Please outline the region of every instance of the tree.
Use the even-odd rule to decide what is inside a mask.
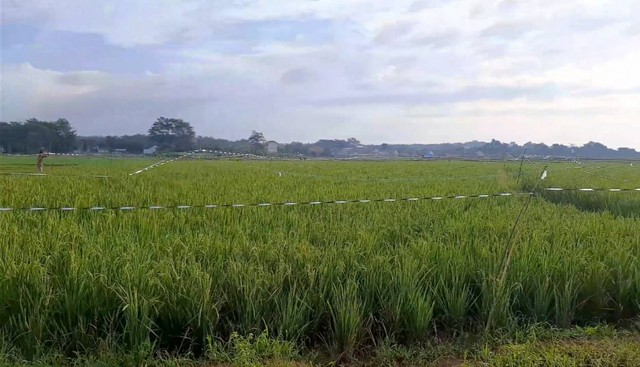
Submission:
[[[54,135],[53,141],[50,143],[54,151],[64,152],[68,152],[73,150],[75,144],[76,138],[76,133],[71,126],[68,120],[61,118],[56,121],[52,123],[51,130],[53,131]]]
[[[581,147],[577,149],[579,155],[586,158],[609,158],[609,149],[601,143],[590,141]]]
[[[193,150],[195,147],[195,132],[192,126],[187,122],[180,119],[159,117],[149,130],[149,135],[152,140],[157,143],[162,150],[183,151]]]
[[[348,138],[347,141],[348,144],[353,147],[360,145],[360,141],[358,139],[351,137],[353,138]]]
[[[303,155],[308,155],[309,153],[309,149],[310,145],[299,142],[292,142],[287,144],[283,144],[281,151],[281,152],[286,154]]]
[[[59,119],[54,122],[40,121],[34,118],[32,118],[23,123],[21,122],[0,123],[0,144],[7,153],[34,153],[42,149],[63,153],[72,151],[75,145],[76,139],[76,135],[69,122],[65,119]]]
[[[255,154],[264,154],[265,152],[265,146],[267,141],[266,140],[263,134],[263,133],[253,130],[248,140],[250,145],[251,145],[252,152]]]
[[[109,151],[112,151],[117,148],[117,139],[119,139],[115,136],[106,136],[105,141],[105,145]]]

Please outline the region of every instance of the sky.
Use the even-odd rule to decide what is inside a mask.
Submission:
[[[538,142],[582,145],[595,140],[611,147],[640,148],[640,0],[217,0],[1,0],[1,40],[0,121],[21,121],[33,117],[46,121],[66,117],[81,135],[115,135],[145,133],[158,116],[181,118],[191,123],[199,135],[234,139],[247,138],[253,130],[262,131],[267,139],[283,142],[355,137],[364,143],[433,143],[496,139],[507,142]]]

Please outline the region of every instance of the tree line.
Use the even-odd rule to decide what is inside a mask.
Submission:
[[[191,124],[180,119],[159,117],[150,128],[147,135],[92,137],[79,137],[67,119],[62,118],[55,121],[41,121],[33,118],[23,122],[0,122],[0,153],[15,154],[31,154],[43,151],[60,153],[83,152],[114,151],[118,148],[130,153],[142,153],[145,148],[155,145],[162,151],[190,151],[196,147],[195,132]]]
[[[156,146],[159,152],[166,151],[185,152],[198,148],[242,153],[267,154],[267,141],[263,133],[253,130],[248,138],[235,141],[219,138],[198,136],[189,122],[175,118],[159,117],[151,126],[147,134],[141,134],[125,136],[78,136],[68,120],[62,118],[55,121],[42,121],[35,119],[30,119],[24,122],[0,122],[0,153],[17,154],[32,154],[42,150],[60,153],[81,152],[107,152],[122,151],[133,154],[142,154],[144,149]],[[558,144],[549,145],[531,142],[521,145],[514,143],[506,143],[495,140],[488,142],[475,141],[462,143],[426,144],[393,144],[365,145],[355,138],[343,139],[322,139],[312,143],[292,142],[278,145],[278,154],[301,156],[335,157],[359,155],[439,157],[475,157],[507,159],[521,156],[608,159],[640,159],[640,152],[630,148],[611,149],[597,142],[590,142],[580,146],[570,146]]]
[[[76,144],[76,133],[67,120],[62,118],[55,121],[40,121],[36,119],[30,119],[24,122],[0,122],[0,151],[8,153],[23,153],[27,154],[36,153],[41,150],[60,152],[69,152],[73,150]]]

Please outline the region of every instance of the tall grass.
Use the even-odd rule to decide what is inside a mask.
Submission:
[[[512,224],[524,203],[524,197],[505,198],[258,208],[199,209],[178,211],[4,213],[0,215],[0,349],[30,359],[48,351],[67,354],[95,352],[107,347],[148,352],[161,350],[202,355],[215,354],[220,341],[237,340],[238,336],[262,335],[308,347],[329,347],[334,353],[347,355],[381,338],[409,345],[437,337],[482,331],[493,306],[496,328],[539,322],[565,327],[578,323],[625,320],[640,314],[640,242],[638,217],[585,212],[571,206],[558,206],[536,196],[514,237],[515,250],[502,287],[496,285]],[[131,178],[126,174],[150,162],[68,159],[78,166],[59,166],[49,177],[0,177],[0,206],[79,206],[207,204],[351,199],[489,193],[520,190],[511,166],[500,163],[428,162],[355,163],[351,162],[279,162],[179,161]],[[112,178],[100,181],[68,177],[62,174],[109,174]],[[571,180],[573,171],[564,169],[561,180]],[[585,178],[574,178],[576,185],[591,183]],[[524,169],[523,177],[532,177],[532,170]],[[552,164],[549,179],[557,178]]]

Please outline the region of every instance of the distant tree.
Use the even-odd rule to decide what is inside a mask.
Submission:
[[[496,156],[504,154],[504,152],[508,150],[508,144],[501,143],[500,141],[493,139],[492,140],[492,141],[488,143],[484,146],[481,149],[483,153],[492,155]]]
[[[619,157],[624,159],[625,158],[633,158],[637,156],[637,152],[633,149],[624,147],[620,147],[617,151]]]
[[[266,140],[263,134],[263,133],[253,130],[248,140],[250,145],[251,145],[252,152],[255,154],[264,154],[265,152]]]
[[[310,145],[299,142],[290,142],[292,143],[284,144],[282,147],[281,152],[286,154],[303,155],[308,155],[309,153],[309,149]]]
[[[162,150],[183,151],[193,150],[195,147],[195,140],[196,134],[191,124],[181,119],[159,117],[149,130],[149,136]]]
[[[118,137],[114,136],[106,136],[104,145],[111,151],[112,151],[117,148],[118,148],[117,145]]]
[[[568,157],[572,155],[571,150],[572,149],[568,147],[560,144],[555,143],[557,144],[552,144],[549,149],[551,155],[557,157],[561,157],[563,156]]]
[[[320,156],[324,154],[327,150],[322,147],[318,145],[311,145],[313,146],[309,147],[309,153],[314,156]]]
[[[322,139],[317,141],[314,145],[321,146],[324,150],[328,151],[338,149],[347,148],[351,146],[351,145],[348,140],[346,140],[348,141],[335,139],[333,140]]]
[[[233,141],[228,140],[219,138],[208,137],[198,136],[196,139],[198,147],[209,150],[236,151],[238,150],[238,143]]]
[[[125,149],[129,153],[142,153],[144,149],[149,147],[154,143],[148,136],[140,134],[135,135],[116,137],[113,144],[113,149]]]
[[[40,121],[34,118],[32,118],[23,123],[21,122],[0,123],[0,146],[3,146],[4,151],[11,153],[34,153],[42,149],[49,150],[55,152],[69,152],[74,149],[76,138],[75,132],[68,121],[65,119],[59,119],[54,122]]]
[[[72,128],[68,120],[61,118],[52,123],[53,138],[50,144],[54,151],[62,152],[66,152],[73,151],[74,145],[75,147],[76,134],[75,130]]]
[[[356,146],[360,145],[360,141],[357,139],[352,137],[347,139],[347,143],[352,146]]]

